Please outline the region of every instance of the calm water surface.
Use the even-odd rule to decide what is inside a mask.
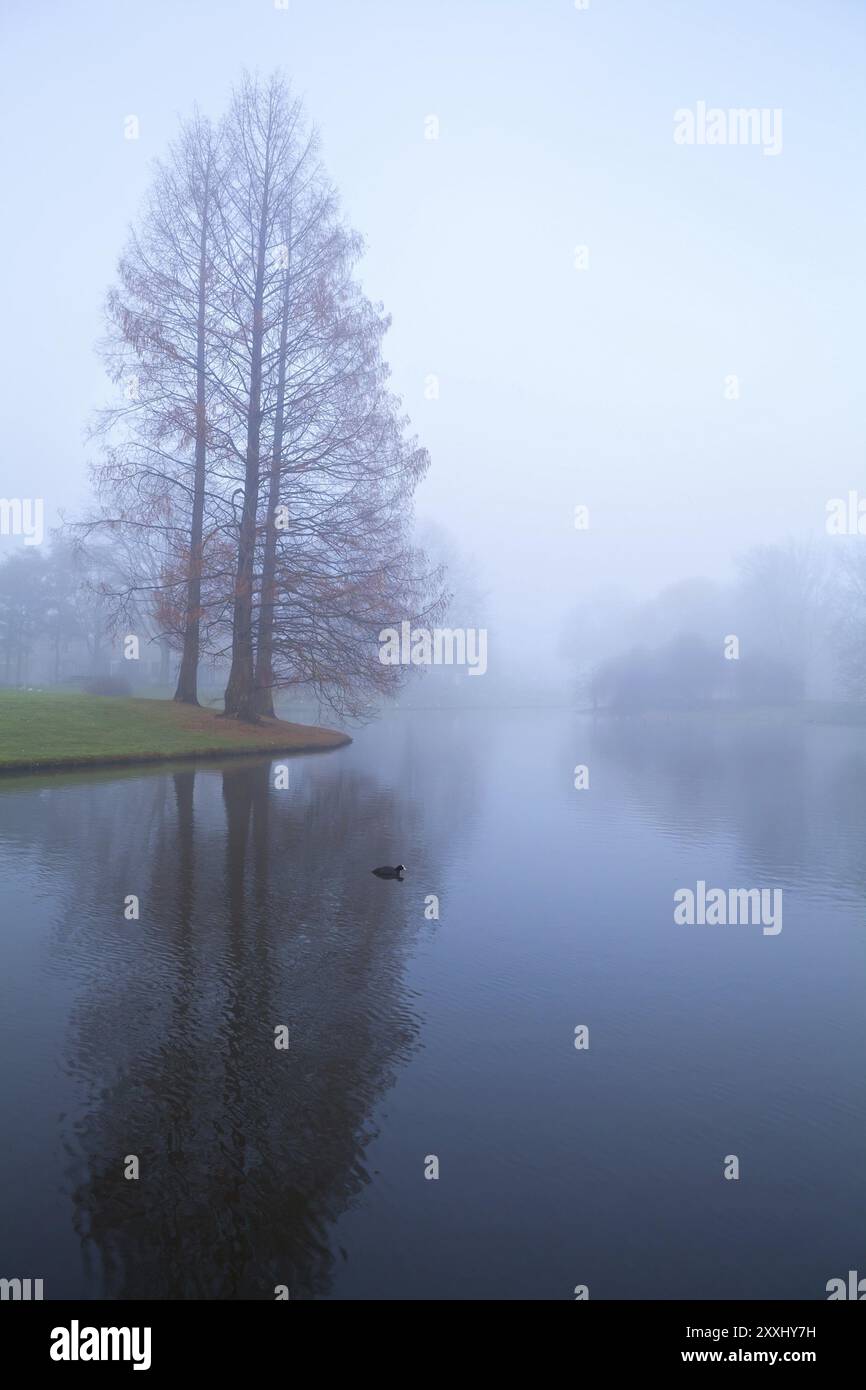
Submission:
[[[292,1298],[570,1298],[579,1283],[595,1298],[825,1298],[826,1280],[866,1266],[866,1027],[863,1010],[866,902],[866,735],[862,731],[599,723],[556,712],[416,713],[391,716],[336,753],[291,759],[289,790],[276,790],[270,760],[0,781],[0,1277],[43,1277],[47,1298],[272,1298],[275,1284],[288,1284]],[[783,928],[674,926],[673,891],[701,879],[712,886],[783,888]],[[403,860],[406,882],[379,882],[369,869]],[[590,790],[574,790],[575,764],[590,766]],[[723,1180],[727,1154],[739,1156],[740,1181]],[[124,899],[139,895],[140,921],[124,920]],[[290,1026],[289,1052],[273,1047],[278,1024]],[[576,1025],[590,1027],[589,1050],[573,1048]],[[140,1158],[139,1181],[123,1178],[128,1154]],[[439,1157],[439,1181],[424,1179],[426,1156]],[[424,915],[435,893],[439,920]]]

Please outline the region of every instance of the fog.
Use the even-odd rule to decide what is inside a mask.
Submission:
[[[827,550],[826,502],[846,496],[862,479],[863,177],[862,8],[850,3],[623,3],[595,0],[584,10],[565,0],[420,4],[245,0],[28,6],[7,0],[2,21],[3,155],[7,209],[0,231],[5,288],[3,496],[45,498],[46,527],[89,506],[87,426],[110,392],[95,346],[103,331],[103,299],[159,158],[195,105],[218,118],[243,70],[285,73],[321,132],[323,161],[366,248],[358,278],[394,319],[384,344],[394,387],[433,462],[415,498],[420,536],[446,534],[478,579],[472,622],[491,628],[490,668],[570,695],[575,679],[573,611],[604,611],[612,592],[633,611],[671,584],[695,577],[735,585],[742,554],[789,538]],[[780,148],[676,144],[674,112],[700,104],[780,112]],[[588,528],[575,529],[575,507],[588,508]],[[138,139],[124,138],[129,116],[139,118]],[[0,555],[21,545],[20,537],[2,536]]]
[[[866,495],[863,345],[866,212],[863,0],[70,0],[3,0],[0,18],[3,457],[0,498],[0,1299],[87,1300],[71,1324],[89,1354],[132,1330],[86,1327],[92,1302],[146,1300],[156,1365],[268,1351],[265,1343],[160,1312],[176,1301],[593,1301],[601,1356],[697,1359],[703,1335],[723,1360],[841,1359],[840,1320],[815,1344],[818,1302],[866,1298],[864,898],[866,887]]]

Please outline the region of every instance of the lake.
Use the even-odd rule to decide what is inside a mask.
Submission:
[[[548,1299],[669,1298],[824,1299],[827,1280],[866,1268],[866,1014],[864,1000],[866,861],[866,732],[857,729],[583,718],[559,710],[393,713],[335,752],[288,759],[288,788],[273,759],[0,780],[0,1126],[1,1277],[43,1278],[46,1298],[271,1298],[281,1284],[293,1299]],[[783,891],[783,926],[675,924],[674,892],[696,886]],[[403,861],[405,882],[377,880],[371,868]],[[588,767],[589,787],[575,788],[575,766]]]

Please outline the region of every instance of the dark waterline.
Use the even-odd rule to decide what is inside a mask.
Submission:
[[[271,1298],[280,1284],[296,1298],[566,1298],[582,1283],[594,1298],[825,1298],[826,1281],[863,1266],[866,1210],[866,1026],[863,1009],[866,731],[599,722],[555,712],[417,712],[362,730],[348,749],[289,760],[289,789],[275,789],[275,759],[97,774],[52,775],[0,783],[0,1125],[1,1277],[43,1278],[46,1298]],[[784,928],[674,926],[673,892],[702,878],[711,886],[783,889]],[[405,883],[376,880],[372,866],[403,861]],[[575,764],[590,766],[590,789],[574,790]],[[123,919],[128,894],[140,897],[140,921]],[[289,1025],[289,1051],[274,1049],[274,1027]],[[740,1180],[723,1179],[728,1154],[739,1156]],[[578,1024],[591,1030],[587,1052],[572,1045]],[[129,1154],[140,1158],[139,1181],[123,1178]],[[429,1155],[439,1158],[439,1181],[424,1179]]]

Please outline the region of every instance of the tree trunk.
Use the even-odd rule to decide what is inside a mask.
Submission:
[[[262,569],[261,594],[257,639],[255,683],[255,706],[257,714],[274,717],[272,655],[275,600],[276,544],[277,539],[275,517],[279,496],[284,426],[286,372],[287,368],[286,357],[290,296],[291,264],[291,216],[290,212],[286,239],[287,261],[282,300],[278,365],[278,381],[273,446],[270,471],[267,519]]]
[[[259,460],[261,417],[261,390],[263,335],[263,301],[268,204],[269,167],[266,161],[263,181],[262,204],[259,226],[254,291],[244,492],[243,508],[239,530],[233,613],[232,660],[225,696],[225,714],[229,717],[256,723],[253,647],[252,599],[259,480]]]
[[[198,706],[197,681],[199,660],[201,605],[201,581],[203,558],[203,527],[206,469],[205,333],[208,204],[210,175],[209,163],[204,184],[198,280],[198,304],[196,360],[196,423],[194,480],[189,562],[183,651],[174,700]]]

